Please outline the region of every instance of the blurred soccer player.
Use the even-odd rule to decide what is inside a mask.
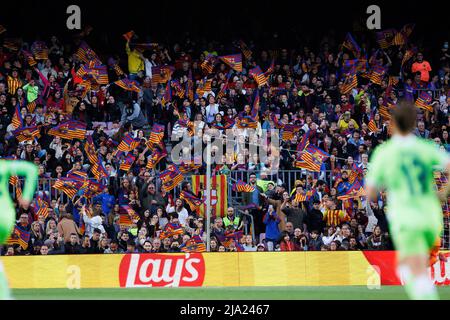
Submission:
[[[394,109],[392,120],[393,137],[377,148],[374,152],[370,169],[367,178],[367,192],[370,197],[376,199],[378,188],[386,188],[388,195],[388,217],[390,231],[397,251],[398,263],[397,270],[403,281],[408,296],[412,299],[438,299],[437,291],[433,284],[427,271],[429,264],[429,254],[439,237],[443,227],[443,216],[439,197],[446,198],[449,190],[448,186],[438,194],[435,192],[433,174],[436,168],[445,168],[448,174],[450,170],[450,156],[431,142],[415,136],[412,133],[416,123],[416,108],[411,104],[402,103]]]
[[[23,206],[27,206],[31,203],[37,185],[38,175],[38,170],[37,166],[31,163],[23,161],[10,161],[0,160],[0,206],[1,210],[0,215],[0,244],[4,243],[11,233],[14,226],[16,213],[13,203],[9,194],[9,178],[12,176],[24,176],[26,180],[22,195],[18,200],[19,204]],[[3,266],[0,260],[0,300],[11,298],[7,280],[3,270]]]

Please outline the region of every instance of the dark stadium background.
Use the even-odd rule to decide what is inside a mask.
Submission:
[[[424,45],[440,45],[449,39],[448,12],[442,2],[434,1],[413,2],[409,1],[321,1],[317,0],[311,1],[274,0],[244,1],[228,0],[216,1],[167,1],[143,0],[109,1],[101,0],[81,1],[4,1],[0,6],[0,23],[8,29],[8,36],[32,37],[42,34],[54,34],[61,37],[71,35],[65,27],[67,16],[66,9],[69,4],[78,4],[82,11],[82,24],[91,24],[94,28],[89,41],[95,41],[96,45],[111,51],[122,50],[121,34],[132,29],[138,34],[147,36],[150,42],[166,42],[169,38],[171,43],[186,32],[211,40],[227,40],[241,38],[264,43],[271,40],[273,32],[278,32],[280,44],[286,44],[293,48],[300,39],[302,44],[306,43],[313,45],[319,35],[333,29],[338,39],[342,39],[345,32],[352,30],[354,22],[359,20],[365,26],[367,5],[380,4],[382,15],[382,28],[399,28],[406,23],[415,22],[418,31],[413,36],[424,37]]]

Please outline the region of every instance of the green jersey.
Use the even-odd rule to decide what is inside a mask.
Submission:
[[[436,169],[445,168],[450,161],[450,155],[441,150],[432,142],[417,137],[412,134],[404,137],[396,136],[375,149],[366,180],[367,184],[378,188],[382,187],[387,190],[387,213],[391,228],[414,228],[418,226],[434,228],[441,228],[443,219],[441,205],[436,193],[433,173]]]

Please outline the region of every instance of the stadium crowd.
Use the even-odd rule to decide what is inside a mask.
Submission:
[[[29,206],[17,206],[17,225],[7,244],[1,250],[2,255],[35,255],[58,254],[204,251],[207,231],[211,234],[210,251],[219,251],[384,250],[392,248],[385,213],[385,194],[381,192],[377,202],[368,202],[363,194],[364,178],[373,148],[389,138],[389,112],[401,98],[416,103],[419,113],[416,134],[435,141],[439,147],[450,151],[450,99],[448,91],[450,72],[448,42],[436,51],[424,48],[403,28],[401,32],[375,34],[359,44],[349,33],[340,43],[325,35],[317,47],[284,48],[244,42],[201,44],[189,37],[178,43],[142,43],[136,34],[128,32],[117,42],[123,42],[123,52],[107,55],[89,41],[89,31],[63,44],[54,36],[45,41],[30,39],[23,41],[7,37],[8,31],[2,31],[3,45],[0,49],[0,158],[33,161],[39,168],[39,185],[34,202]],[[237,197],[212,220],[212,230],[206,230],[206,222],[199,209],[202,205],[202,194],[193,192],[189,176],[206,174],[206,164],[195,165],[186,160],[179,168],[171,165],[172,138],[179,135],[206,148],[205,133],[223,132],[227,129],[241,129],[243,133],[233,152],[223,154],[228,163],[211,165],[213,174],[230,176],[237,171],[246,172],[244,181],[230,181]],[[280,129],[280,148],[267,148],[268,157],[262,159],[248,154],[250,129],[261,130]],[[287,181],[292,175],[276,175],[277,170],[295,170],[302,173],[299,179]],[[10,179],[12,197],[20,195],[21,179]],[[275,165],[274,157],[279,157],[279,167]]]

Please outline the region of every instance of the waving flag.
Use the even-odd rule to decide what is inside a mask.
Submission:
[[[432,104],[431,106],[432,99],[431,95],[425,91],[422,91],[417,99],[415,103],[416,107],[420,108],[427,111],[433,112],[434,110]]]
[[[11,132],[13,133],[13,134],[19,142],[29,141],[33,141],[41,136],[40,133],[40,128],[37,126],[29,126],[31,127],[26,127],[17,129]]]
[[[394,39],[397,32],[395,29],[386,29],[388,30],[384,30],[377,32],[376,33],[376,40],[379,45],[382,49],[386,49],[394,44]]]
[[[30,240],[30,232],[27,231],[23,229],[16,225],[14,228],[13,233],[18,236],[18,244],[23,248],[21,249],[26,250],[28,247],[28,243]]]
[[[107,178],[109,175],[100,157],[97,157],[97,162],[92,165],[91,170],[92,174],[95,176],[97,180],[101,180],[103,178]]]
[[[96,163],[98,158],[96,148],[91,135],[89,135],[88,137],[87,135],[86,141],[84,147],[84,149],[89,160],[91,164],[92,165]]]
[[[18,103],[15,108],[15,111],[11,122],[15,130],[16,129],[21,128],[23,125],[23,120],[22,116],[20,112],[20,107],[19,103]]]
[[[192,211],[193,210],[194,210],[204,203],[204,202],[202,199],[198,198],[194,195],[188,192],[183,190],[180,194],[180,199],[185,200],[189,205]]]
[[[38,216],[42,216],[46,218],[48,217],[49,211],[49,205],[39,196],[37,196],[34,203],[34,210]]]
[[[304,169],[315,172],[319,172],[323,162],[329,157],[329,154],[313,145],[308,144],[304,150],[301,154],[297,161],[293,162],[295,167]]]
[[[172,223],[167,223],[164,228],[164,229],[160,234],[160,239],[163,239],[171,237],[176,234],[180,235],[184,233],[184,231],[180,224]]]
[[[161,151],[157,149],[155,149],[152,154],[149,158],[146,167],[148,169],[155,169],[155,167],[163,158],[167,156],[167,154],[165,151]]]
[[[403,26],[403,27],[400,31],[395,34],[393,41],[393,45],[399,45],[397,46],[405,45],[408,41],[408,39],[411,34],[412,33],[415,26],[415,24],[407,24]]]
[[[204,61],[200,64],[201,70],[207,74],[208,74],[212,73],[214,67],[215,61],[215,56],[211,54],[208,54]]]
[[[132,134],[129,132],[127,132],[124,137],[120,143],[117,148],[117,150],[124,152],[129,152],[133,150],[139,146],[140,142],[141,141],[137,138],[134,138]]]
[[[284,141],[288,141],[293,139],[296,133],[298,133],[301,129],[301,127],[296,125],[286,124],[283,126],[281,138]]]
[[[259,66],[256,66],[256,67],[250,70],[249,71],[249,76],[253,77],[256,82],[257,82],[259,88],[263,86],[268,85],[268,77],[264,74]]]
[[[52,187],[55,189],[60,191],[67,195],[69,198],[73,199],[76,195],[78,191],[77,185],[78,186],[80,185],[75,180],[68,178],[59,178],[61,179],[57,179]]]
[[[220,59],[229,66],[229,67],[238,72],[242,72],[243,68],[242,63],[242,54],[235,54],[231,55],[228,55],[219,57],[219,59]]]
[[[171,83],[171,84],[174,89],[176,97],[177,95],[181,100],[184,97],[186,92],[184,88],[182,88],[182,87],[179,80],[173,80]]]
[[[119,169],[124,171],[127,172],[131,169],[131,167],[134,162],[136,158],[135,156],[134,156],[130,153],[128,153],[125,159],[124,159],[120,162],[120,166]]]
[[[133,37],[135,34],[136,33],[132,30],[122,35],[127,41],[130,41]]]
[[[404,64],[412,58],[417,52],[417,48],[414,48],[406,50],[403,56],[403,58],[401,63],[402,69],[404,65]]]
[[[380,65],[374,65],[371,69],[369,73],[369,80],[375,84],[380,85],[381,85],[382,81],[383,78],[386,72],[386,68]]]
[[[347,76],[342,86],[341,91],[342,94],[347,94],[352,90],[358,86],[358,81],[357,76],[358,75],[355,74]]]
[[[183,175],[178,168],[174,165],[169,165],[166,170],[161,173],[160,172],[159,178],[161,179],[162,185],[162,189],[167,192],[173,189],[178,185],[184,180],[184,176]]]
[[[161,104],[164,105],[165,105],[172,100],[172,92],[171,81],[168,81],[165,88],[164,94],[161,100]]]
[[[127,91],[131,91],[133,92],[140,93],[141,91],[140,87],[139,89],[139,85],[136,81],[128,79],[129,78],[124,78],[114,82],[114,84]]]
[[[364,189],[361,185],[359,181],[355,181],[347,191],[344,195],[340,196],[337,197],[338,200],[343,200],[343,201],[355,198],[366,196],[365,190]]]
[[[228,91],[229,83],[230,79],[232,75],[232,72],[230,71],[227,76],[227,78],[224,84],[221,88],[216,97],[218,101],[219,100],[225,96],[227,89]]]
[[[240,129],[256,129],[258,126],[258,121],[254,119],[249,116],[245,116],[243,117],[241,116],[236,118],[236,126]]]
[[[232,190],[236,192],[251,192],[255,191],[255,187],[249,184],[248,184],[241,180],[238,180],[237,182],[232,185]]]
[[[291,197],[291,200],[294,200],[298,202],[299,203],[309,201],[314,194],[315,194],[315,189],[300,193],[298,192],[294,193]]]
[[[152,129],[150,133],[150,136],[148,140],[147,145],[150,149],[153,145],[159,145],[163,139],[164,135],[165,126],[163,125],[157,124],[155,123],[152,127]]]
[[[92,50],[86,42],[82,42],[80,46],[77,50],[75,54],[80,60],[87,64],[91,62],[95,63],[97,65],[102,65],[102,63],[95,52]]]
[[[250,60],[252,56],[252,52],[244,42],[245,41],[239,40],[239,44],[238,42],[239,47],[241,50],[244,56],[247,60]]]
[[[160,84],[164,84],[170,80],[172,75],[175,70],[176,69],[172,66],[158,66],[156,67],[152,67],[152,83]]]
[[[36,41],[32,44],[31,49],[31,51],[33,54],[36,60],[47,60],[48,58],[49,50],[45,42],[41,41]]]
[[[53,128],[48,131],[48,135],[58,136],[64,139],[70,140],[77,139],[84,140],[86,133],[86,125],[85,123],[73,120],[69,120],[64,122]]]
[[[361,52],[361,50],[359,46],[356,42],[352,35],[349,33],[347,33],[343,43],[343,47],[344,47],[352,52],[355,56],[359,56]]]
[[[370,119],[368,125],[368,129],[372,132],[377,132],[378,129],[376,123],[374,119],[374,114],[375,113],[371,112]]]
[[[199,253],[206,252],[206,246],[199,235],[195,235],[185,243],[180,246],[180,250],[183,252],[190,253]]]
[[[124,226],[128,227],[132,225],[132,221],[130,216],[128,214],[124,214],[122,213],[120,214],[119,215],[119,224],[120,226]]]
[[[194,160],[194,162],[185,163],[183,162],[179,165],[179,169],[181,173],[186,174],[186,173],[194,171],[202,167],[202,163],[196,164]]]
[[[27,62],[31,68],[32,67],[35,66],[37,63],[33,56],[30,52],[23,50],[22,51],[22,52],[27,61]]]
[[[11,176],[9,179],[9,183],[14,187],[15,187],[16,198],[20,198],[22,196],[22,192],[21,183],[17,176]]]
[[[27,104],[27,109],[29,113],[34,113],[34,111],[37,105],[37,101],[35,101],[40,99],[38,98],[35,100],[30,102],[30,100]]]
[[[362,181],[364,177],[363,172],[363,170],[354,163],[353,162],[352,167],[349,176],[348,181],[353,184],[356,181]]]

